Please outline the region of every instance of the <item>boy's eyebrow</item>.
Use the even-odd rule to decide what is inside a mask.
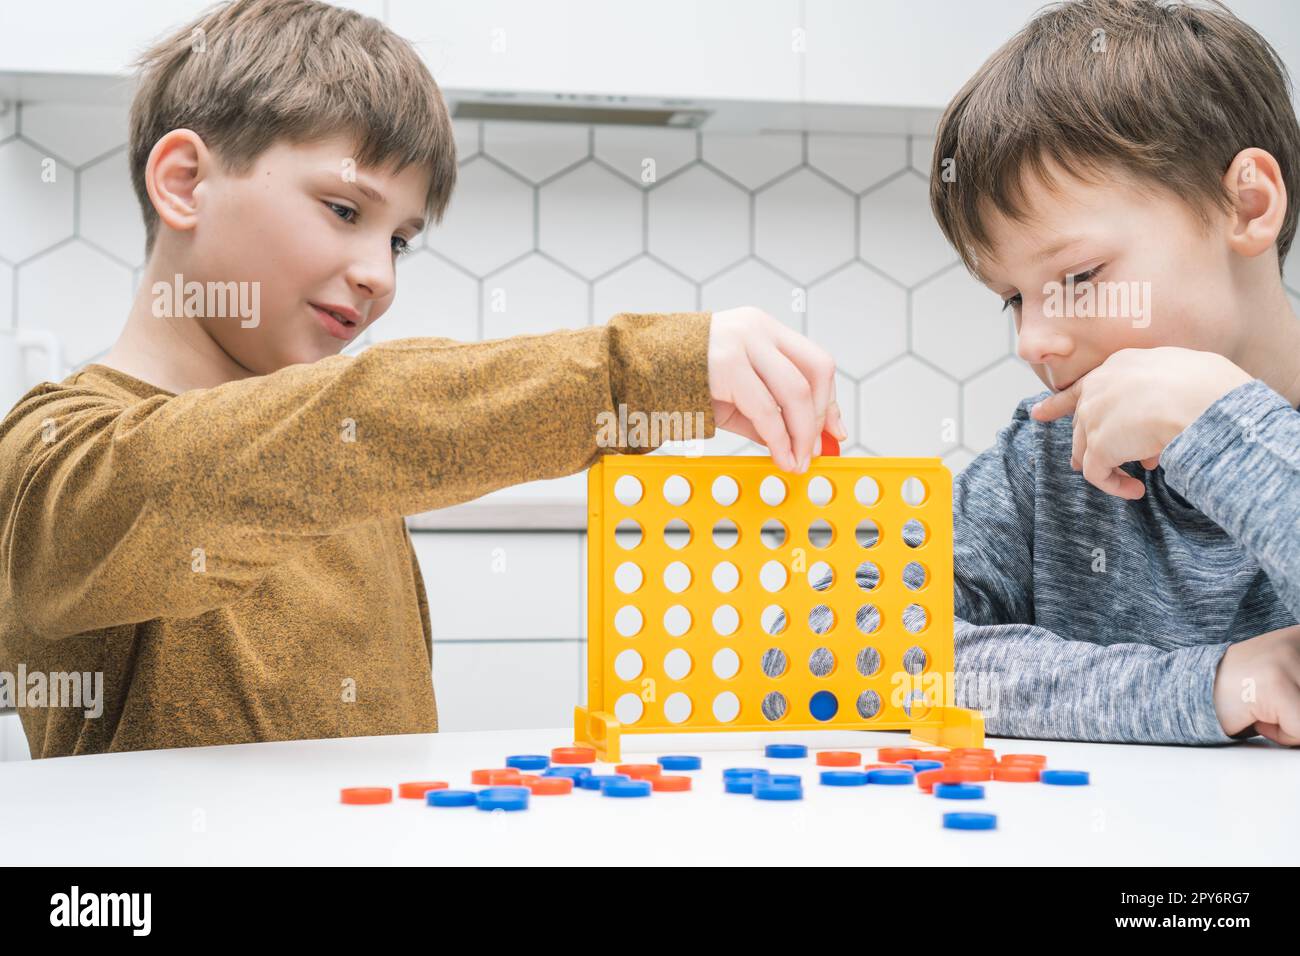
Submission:
[[[365,184],[358,178],[354,178],[349,183],[354,186],[368,199],[380,205],[387,205],[387,200],[379,191]],[[426,224],[425,219],[418,217],[413,217],[408,222],[419,231],[423,230]]]
[[[1069,237],[1057,243],[1035,255],[1034,260],[1035,264],[1040,264],[1072,246],[1083,241],[1085,237],[1076,236]]]

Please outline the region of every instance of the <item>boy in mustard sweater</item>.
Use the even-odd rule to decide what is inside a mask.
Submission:
[[[238,0],[205,15],[145,52],[130,121],[130,170],[146,223],[148,264],[123,332],[103,361],[29,391],[0,426],[0,673],[27,675],[18,707],[33,757],[258,741],[436,731],[426,595],[403,516],[461,502],[510,484],[576,473],[606,453],[650,450],[597,444],[602,412],[704,416],[706,438],[719,426],[765,443],[785,471],[805,471],[823,430],[846,438],[834,392],[834,363],[823,350],[754,308],[695,314],[618,315],[604,326],[478,343],[423,337],[385,343],[348,358],[338,351],[386,312],[396,293],[395,259],[449,201],[457,170],[451,124],[436,84],[410,45],[373,19],[308,0]],[[101,714],[34,692],[49,674],[102,673]]]

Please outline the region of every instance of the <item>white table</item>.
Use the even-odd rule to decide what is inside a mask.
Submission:
[[[659,753],[697,753],[705,760],[692,791],[618,800],[588,790],[555,797],[533,796],[527,812],[486,812],[471,808],[441,809],[395,796],[400,781],[434,779],[468,789],[470,769],[503,766],[506,754],[543,753],[572,740],[570,730],[557,729],[314,740],[73,757],[0,765],[0,843],[9,864],[490,864],[564,862],[582,864],[964,864],[1296,864],[1300,856],[1300,754],[1261,739],[1224,749],[1042,742],[989,738],[985,744],[999,752],[1042,752],[1055,768],[1089,770],[1092,782],[1084,788],[990,782],[983,801],[940,800],[911,786],[824,787],[814,760],[768,760],[754,744],[798,739],[817,749],[862,748],[870,763],[878,746],[910,745],[901,733],[724,735],[625,738],[625,761],[650,762]],[[802,802],[767,802],[723,792],[720,772],[727,766],[763,766],[804,775]],[[1000,818],[996,832],[948,831],[939,825],[943,811],[993,811]],[[392,785],[393,804],[354,807],[338,802],[341,786]]]

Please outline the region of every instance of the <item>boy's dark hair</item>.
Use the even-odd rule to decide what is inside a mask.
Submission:
[[[1214,206],[1230,213],[1233,203],[1221,180],[1237,152],[1253,146],[1268,151],[1279,163],[1289,202],[1277,244],[1279,267],[1290,250],[1300,209],[1300,136],[1285,67],[1269,43],[1216,0],[1198,4],[1149,0],[1070,0],[1044,9],[986,61],[949,104],[939,124],[930,179],[930,203],[942,231],[977,278],[979,257],[990,252],[986,216],[993,209],[1020,223],[1029,218],[1021,194],[1022,176],[1029,171],[1051,189],[1047,157],[1083,181],[1104,182],[1116,169],[1136,181],[1164,187],[1187,202],[1205,225]],[[953,176],[945,177],[945,160],[952,160]]]
[[[236,0],[217,6],[147,50],[138,58],[139,82],[130,111],[129,161],[133,185],[146,225],[146,256],[153,250],[159,219],[145,188],[145,167],[155,143],[173,129],[188,128],[200,135],[224,167],[237,175],[248,171],[259,155],[278,141],[308,142],[341,132],[355,138],[356,166],[388,167],[398,171],[410,165],[427,168],[432,176],[424,211],[430,222],[441,219],[456,181],[456,153],[450,118],[436,83],[413,47],[373,18],[313,0]]]

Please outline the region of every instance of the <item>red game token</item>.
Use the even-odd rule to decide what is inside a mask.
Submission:
[[[917,774],[916,781],[922,791],[930,793],[936,783],[961,783],[985,781],[989,780],[991,775],[987,775],[977,768],[950,769],[945,768],[926,771]]]
[[[857,766],[861,761],[861,755],[855,752],[841,751],[821,751],[816,754],[816,764],[823,766],[841,767],[848,766]]]
[[[899,761],[907,759],[919,759],[920,752],[913,748],[886,747],[878,749],[878,757],[880,761],[888,763],[896,763]]]
[[[342,803],[357,805],[390,803],[392,799],[392,790],[388,787],[355,787],[353,788],[344,788],[340,791]]]
[[[520,775],[519,771],[512,768],[475,769],[471,774],[471,783],[478,785],[517,783]],[[493,780],[494,776],[498,778]]]
[[[399,797],[409,799],[422,799],[429,790],[448,789],[448,783],[440,781],[425,781],[421,782],[405,782],[399,784]]]
[[[577,764],[594,763],[596,756],[594,748],[578,746],[570,747],[556,747],[551,750],[551,762],[557,764]]]
[[[662,775],[662,767],[657,764],[620,764],[615,767],[615,772],[626,775],[633,779],[650,779]]]
[[[686,776],[668,775],[660,775],[648,778],[654,791],[668,791],[677,792],[691,790],[692,779]]]
[[[828,456],[840,456],[840,446],[838,440],[828,431],[823,431],[821,438],[821,454]]]
[[[1044,755],[1023,753],[1018,753],[1014,754],[1004,754],[1000,761],[1003,765],[1020,764],[1042,767],[1046,765],[1047,759]]]
[[[995,751],[989,748],[953,748],[950,752],[951,756],[955,757],[962,756],[974,756],[982,758],[996,759],[996,755]]]
[[[1011,782],[1038,782],[1040,778],[1041,768],[1028,765],[1009,764],[995,767],[992,772],[993,780]]]
[[[523,784],[535,795],[560,795],[572,793],[574,782],[572,778],[561,776],[548,777],[544,776],[534,776],[523,780]]]

